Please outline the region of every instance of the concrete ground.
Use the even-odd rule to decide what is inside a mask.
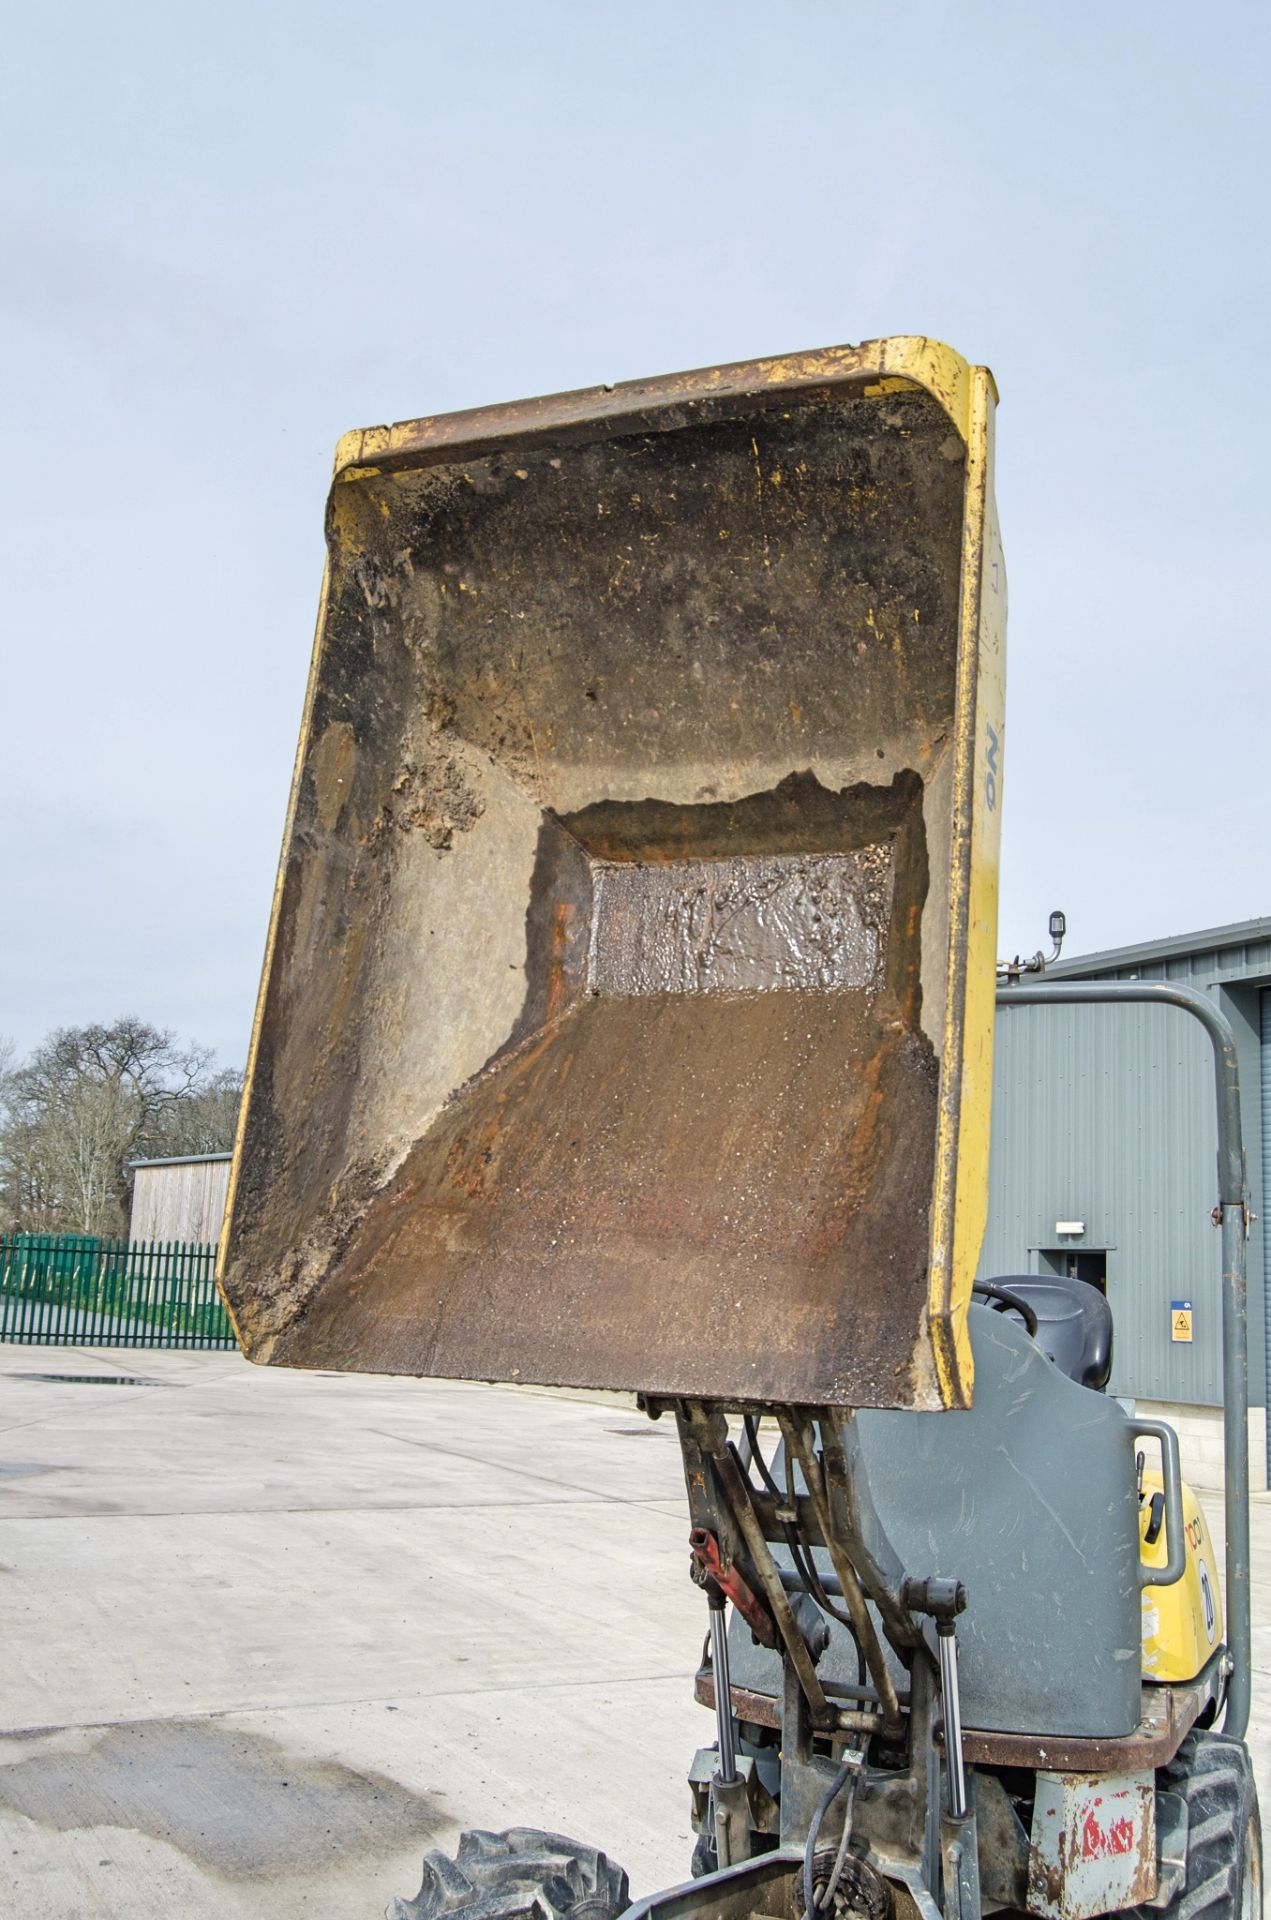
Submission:
[[[470,1826],[552,1826],[606,1847],[642,1892],[682,1876],[691,1849],[684,1770],[712,1723],[690,1698],[706,1613],[686,1574],[686,1524],[675,1434],[621,1402],[521,1390],[256,1370],[234,1354],[0,1347],[0,1598],[6,1684],[0,1719],[0,1911],[16,1920],[294,1920],[375,1920],[392,1894],[416,1891],[420,1854]],[[1255,1740],[1265,1805],[1271,1793],[1271,1495],[1254,1500]]]

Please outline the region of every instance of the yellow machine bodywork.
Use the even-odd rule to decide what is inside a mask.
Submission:
[[[1183,1482],[1182,1497],[1186,1558],[1185,1570],[1180,1580],[1166,1587],[1146,1587],[1142,1594],[1142,1668],[1145,1679],[1160,1682],[1184,1682],[1196,1678],[1223,1639],[1224,1621],[1217,1571],[1218,1564],[1202,1509],[1193,1490]],[[1163,1526],[1150,1544],[1145,1537],[1153,1523],[1152,1495],[1164,1494],[1160,1472],[1147,1471],[1143,1474],[1139,1517],[1141,1558],[1149,1566],[1165,1566],[1168,1543]]]

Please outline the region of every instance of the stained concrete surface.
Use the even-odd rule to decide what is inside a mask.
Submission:
[[[0,1733],[0,1912],[17,1920],[293,1920],[376,1920],[391,1894],[416,1890],[420,1854],[470,1826],[555,1826],[606,1848],[643,1892],[682,1874],[691,1847],[684,1770],[711,1723],[690,1697],[705,1621],[701,1597],[687,1579],[683,1496],[674,1434],[618,1400],[474,1386],[255,1370],[233,1354],[0,1348],[0,1616],[5,1654]],[[1271,1790],[1271,1497],[1254,1499],[1255,1747],[1265,1803]]]
[[[0,1347],[0,1620],[5,1658],[0,1730],[0,1915],[52,1919],[198,1920],[377,1920],[392,1893],[414,1893],[425,1848],[453,1843],[464,1826],[554,1825],[605,1846],[643,1888],[682,1871],[691,1847],[684,1770],[711,1722],[690,1696],[706,1610],[687,1578],[686,1520],[675,1435],[623,1403],[471,1386],[257,1370],[234,1354]]]

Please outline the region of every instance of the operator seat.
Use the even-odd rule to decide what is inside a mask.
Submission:
[[[1084,1388],[1053,1363],[1016,1315],[978,1303],[966,1319],[976,1368],[972,1406],[945,1412],[863,1409],[844,1418],[842,1435],[856,1494],[904,1568],[947,1567],[966,1584],[971,1601],[957,1631],[964,1725],[990,1731],[1122,1739],[1138,1726],[1141,1713],[1141,1598],[1136,1424],[1113,1397]],[[755,1639],[746,1620],[735,1612],[729,1635],[733,1687],[769,1697],[778,1716],[783,1683],[779,1656]],[[856,1646],[846,1626],[830,1621],[831,1642],[818,1669],[823,1679],[851,1688],[860,1679]],[[834,1574],[824,1547],[811,1549],[821,1578]],[[1067,1302],[1073,1283],[1106,1305],[1089,1283],[1054,1281]],[[778,1487],[784,1485],[784,1456],[778,1449],[769,1469]],[[772,1549],[780,1567],[790,1569],[788,1548]]]
[[[1021,1299],[1037,1317],[1036,1343],[1061,1372],[1078,1384],[1101,1391],[1106,1388],[1111,1372],[1113,1340],[1112,1312],[1105,1296],[1092,1284],[1071,1275],[996,1275],[986,1283],[988,1288],[998,1288]],[[1006,1304],[990,1296],[976,1303],[995,1307],[1009,1317],[1022,1321]]]

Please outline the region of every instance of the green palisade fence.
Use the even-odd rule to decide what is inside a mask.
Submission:
[[[216,1246],[207,1243],[107,1241],[88,1236],[0,1235],[0,1341],[30,1344],[184,1348],[231,1348],[237,1343],[214,1280]]]

